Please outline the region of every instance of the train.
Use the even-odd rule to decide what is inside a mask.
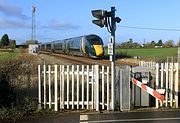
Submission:
[[[104,56],[104,52],[103,41],[100,37],[94,34],[88,34],[90,35],[85,35],[72,38],[62,40],[58,40],[50,42],[40,44],[39,47],[39,51],[41,52],[43,51],[53,53],[61,53],[70,55],[79,56],[86,56],[92,58],[102,58]]]

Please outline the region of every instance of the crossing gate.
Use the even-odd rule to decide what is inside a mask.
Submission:
[[[44,66],[39,65],[38,68],[38,78],[39,78],[38,82],[39,92],[38,90],[39,96],[39,107],[42,108],[42,107],[46,109],[48,108],[50,109],[54,108],[55,111],[58,111],[60,109],[90,109],[98,111],[101,109],[109,110],[113,110],[112,103],[112,97],[114,97],[112,91],[115,91],[112,88],[110,69],[110,67],[108,66],[90,65],[42,65]],[[119,102],[119,97],[118,100]],[[116,99],[115,100],[117,103]]]
[[[179,92],[178,87],[179,82],[178,71],[179,73],[178,68],[178,63],[164,63],[158,64],[157,62],[156,67],[156,86],[155,86],[157,91],[161,89],[164,89],[165,91],[165,100],[162,102],[158,102],[160,101],[156,100],[156,107],[159,107],[165,105],[163,106],[169,107],[167,106],[174,107],[178,108],[178,90]]]
[[[152,69],[152,73],[156,76],[154,76],[155,80],[154,84],[155,86],[155,90],[160,93],[163,94],[164,94],[165,99],[162,101],[158,101],[160,100],[156,99],[156,108],[163,107],[161,106],[169,107],[173,107],[178,108],[178,95],[179,91],[178,88],[179,84],[179,80],[178,73],[179,75],[178,67],[178,63],[167,63],[169,62],[163,63],[157,63],[153,62],[153,63],[140,62],[140,66],[144,66]]]

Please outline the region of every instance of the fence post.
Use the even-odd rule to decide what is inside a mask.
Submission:
[[[86,74],[87,78],[86,81],[87,79],[87,96],[86,94],[87,98],[87,109],[89,109],[89,65],[87,65],[87,71],[86,69],[87,75]]]
[[[51,102],[52,104],[51,97],[51,67],[52,66],[48,65],[48,77],[49,81],[48,79],[49,83],[49,109],[51,109]]]
[[[85,96],[84,91],[84,65],[82,65],[82,79],[81,77],[82,81],[82,109],[84,109],[84,94]]]
[[[39,102],[38,108],[41,109],[41,102],[42,104],[41,99],[41,67],[42,66],[38,65],[38,95],[39,99],[38,97],[38,104]]]
[[[99,111],[99,66],[97,65],[95,65],[94,76],[95,74],[95,81],[96,85],[95,83],[96,90],[96,94],[95,92],[96,96],[96,111]]]
[[[157,90],[159,85],[159,64],[157,62],[156,67],[156,83],[155,90]],[[159,102],[157,98],[156,99],[156,108],[159,108]]]
[[[74,91],[75,86],[74,83],[74,65],[72,65],[72,109],[74,109],[74,94],[75,96]]]
[[[110,99],[109,94],[110,96],[109,92],[110,94],[109,85],[109,67],[107,65],[107,110],[110,110],[110,101],[109,101]]]
[[[166,75],[166,94],[165,92],[166,96],[165,97],[166,101],[166,105],[165,105],[167,108],[168,104],[168,95],[169,87],[168,89],[169,81],[169,70],[168,72],[169,68],[169,64],[168,61],[165,65],[165,67],[166,73],[165,71]]]
[[[95,95],[94,97],[94,66],[93,65],[91,66],[92,70],[92,75],[91,73],[92,77],[92,95],[91,93],[92,97],[91,96],[92,99],[92,109],[94,109],[95,102],[94,99]]]
[[[64,98],[65,94],[64,96],[65,87],[64,85],[65,81],[64,83],[65,79],[65,66],[63,65],[61,65],[61,98],[60,96],[61,100],[61,109],[64,109]]]
[[[70,90],[69,86],[70,82],[69,84],[69,65],[67,65],[67,76],[66,74],[67,78],[67,88],[66,86],[67,90],[67,94],[66,97],[67,99],[66,98],[67,102],[67,109],[69,109],[69,88]]]
[[[55,111],[58,111],[58,88],[57,77],[58,77],[57,74],[58,76],[57,71],[57,65],[54,65],[54,75],[55,79],[54,77],[55,85]]]
[[[160,73],[161,71],[160,75],[161,79],[160,77],[160,86],[162,90],[164,87],[163,83],[164,85],[164,63],[161,63],[160,66],[161,66]],[[163,102],[160,102],[160,106],[162,107],[163,106]]]
[[[104,100],[106,99],[104,98],[105,94],[104,96],[105,90],[104,92],[105,88],[104,90],[105,85],[104,87],[105,83],[104,85],[104,66],[102,66],[102,109],[104,109],[105,105]]]
[[[77,65],[77,109],[79,109],[79,65]]]
[[[174,67],[175,65],[175,73],[176,71],[175,76],[175,101],[176,105],[175,103],[176,108],[178,108],[178,89],[179,79],[179,75],[178,77],[179,73],[178,68],[179,70],[179,65],[178,64],[180,63],[175,63]]]
[[[44,107],[46,110],[46,65],[44,63],[44,84],[43,82],[44,86]]]
[[[170,86],[169,84],[170,92],[170,107],[174,106],[173,105],[173,90],[174,92],[173,84],[174,80],[173,82],[174,78],[174,63],[170,63],[170,68],[169,66],[170,74],[170,80],[169,78]]]

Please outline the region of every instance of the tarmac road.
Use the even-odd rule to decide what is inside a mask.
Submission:
[[[147,111],[149,110],[144,111],[124,112],[120,112],[116,111],[116,112],[100,113],[96,112],[86,113],[81,113],[77,112],[73,113],[58,113],[54,115],[48,115],[35,118],[29,118],[31,119],[22,120],[15,123],[135,123],[133,122],[138,123],[180,123],[180,109],[175,109],[177,110],[155,111]]]
[[[173,111],[148,111],[142,112],[144,111],[136,112],[124,112],[116,113],[94,114],[81,114],[80,117],[80,123],[135,123],[155,123],[179,123],[180,121],[180,110],[177,110]]]

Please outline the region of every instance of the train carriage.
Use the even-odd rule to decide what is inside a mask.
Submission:
[[[53,42],[54,46],[53,52],[56,53],[65,53],[65,40],[58,40]]]
[[[63,53],[72,55],[83,56],[88,56],[92,58],[101,58],[104,54],[103,42],[101,38],[99,36],[92,34],[90,35],[86,35],[73,38],[66,39],[64,40],[59,40],[48,43],[45,44],[45,48],[41,47],[43,48],[39,50],[44,50],[50,52],[59,53]]]

